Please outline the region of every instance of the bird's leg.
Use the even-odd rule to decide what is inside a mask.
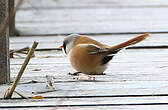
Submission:
[[[78,74],[82,72],[74,72],[76,73],[68,73],[68,74],[73,76],[77,76],[80,75]]]

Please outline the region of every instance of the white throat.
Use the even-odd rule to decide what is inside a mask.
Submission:
[[[73,47],[74,45],[74,41],[69,42],[66,46],[66,53],[69,54],[69,53]]]

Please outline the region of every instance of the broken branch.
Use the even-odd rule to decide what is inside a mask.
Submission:
[[[11,98],[14,91],[23,73],[30,59],[34,52],[36,47],[37,47],[38,43],[39,42],[34,41],[33,45],[29,52],[28,53],[28,54],[19,72],[16,78],[15,79],[15,80],[11,86],[12,87],[8,88],[9,89],[5,92],[4,99],[8,99]]]

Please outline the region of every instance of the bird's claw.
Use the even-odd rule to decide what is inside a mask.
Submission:
[[[76,76],[80,75],[78,74],[82,72],[80,72],[70,73],[69,71],[68,75]]]

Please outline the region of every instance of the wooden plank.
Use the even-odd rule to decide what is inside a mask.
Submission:
[[[151,94],[149,95],[156,94],[167,94],[167,88],[166,88],[168,85],[166,82],[167,81],[134,81],[116,82],[97,82],[91,81],[93,82],[85,82],[77,81],[73,82],[69,82],[67,83],[61,82],[55,83],[56,92],[50,92],[43,94],[35,94],[46,90],[46,86],[45,83],[20,84],[16,89],[16,91],[26,96],[31,97],[35,95],[41,95],[45,97],[49,97],[66,96],[97,96],[116,95],[146,95]],[[4,94],[5,90],[9,87],[7,85],[4,85],[0,86],[1,91],[0,92],[0,97],[2,98]],[[13,93],[13,97],[19,97],[18,95],[14,94]]]
[[[8,28],[5,33],[4,31],[4,35],[3,33],[1,37],[0,35],[0,84],[8,83],[10,79],[9,76],[10,78],[9,68],[10,64],[9,66],[9,57],[8,53],[9,49],[9,43],[8,32]],[[0,24],[3,23],[4,19],[8,16],[8,1],[4,0],[1,0],[0,3]]]
[[[147,0],[140,0],[142,1],[137,0],[131,1],[133,0],[102,0],[104,1],[98,0],[91,0],[93,1],[87,0],[82,0],[79,2],[78,2],[75,0],[47,0],[49,1],[43,0],[39,0],[33,1],[35,0],[30,0],[26,2],[25,2],[23,6],[22,5],[22,9],[31,9],[33,4],[33,7],[36,7],[36,9],[41,9],[41,8],[45,9],[54,8],[99,8],[103,7],[110,8],[114,8],[133,7],[148,7],[146,8],[155,7],[166,7],[168,4],[168,2],[164,0],[158,0],[160,1],[154,0],[156,1],[151,0],[145,1]],[[16,2],[18,1],[16,0],[15,0]],[[47,4],[49,5],[46,5]]]
[[[95,107],[96,106],[92,107],[93,106],[85,107],[51,107],[39,108],[42,110],[49,110],[53,109],[64,110],[68,110],[66,109],[71,110],[80,110],[78,109],[83,110],[151,110],[149,109],[154,110],[167,110],[167,105],[157,105],[153,106],[149,105],[144,105],[146,106],[140,105],[142,106],[111,106],[113,107],[109,106]],[[4,110],[23,110],[23,108],[9,108],[5,109],[4,107]],[[37,107],[33,108],[24,108],[24,110],[29,110],[29,109],[33,110],[37,110]]]
[[[74,71],[70,65],[66,57],[65,58],[61,52],[52,51],[46,52],[36,52],[36,58],[31,60],[30,64],[24,74],[23,78],[21,82],[23,83],[34,80],[40,83],[32,84],[25,84],[21,85],[18,89],[21,93],[29,88],[29,91],[23,93],[29,93],[25,95],[31,96],[31,91],[37,91],[37,86],[42,92],[45,88],[45,75],[51,75],[55,77],[55,85],[58,90],[57,92],[49,93],[43,95],[48,96],[53,96],[54,94],[61,95],[65,95],[64,93],[71,90],[73,92],[68,95],[93,95],[97,94],[97,95],[120,94],[141,94],[166,93],[167,89],[165,87],[168,85],[165,85],[168,79],[167,74],[167,56],[166,54],[168,50],[166,49],[144,50],[138,50],[129,50],[123,51],[117,55],[113,61],[111,61],[108,70],[106,71],[106,75],[96,76],[96,82],[84,82],[74,80],[72,76],[67,75],[68,72],[72,72]],[[23,59],[16,58],[18,59],[11,59],[11,65],[12,77],[15,77],[16,74],[23,61]],[[35,69],[39,69],[39,71],[34,71]],[[52,57],[45,57],[46,56],[54,56]],[[73,85],[77,85],[75,86],[73,90]],[[30,85],[31,87],[33,89],[30,89]],[[107,91],[107,87],[109,88]],[[158,89],[163,88],[165,89]]]
[[[62,9],[40,10],[39,11],[33,10],[20,10],[17,15],[16,18],[16,26],[22,35],[36,35],[49,34],[53,35],[58,34],[81,33],[95,34],[104,33],[102,34],[117,33],[129,33],[150,32],[168,32],[166,23],[167,24],[168,23],[167,18],[168,17],[165,13],[167,12],[168,8],[134,8],[136,9],[128,8],[113,8],[115,9],[103,8],[94,9],[90,8],[92,9]],[[158,15],[159,12],[159,17]],[[30,18],[31,15],[31,20]]]
[[[127,77],[132,74],[133,75],[135,75],[135,77],[139,77],[139,75],[144,75],[144,78],[149,78],[149,80],[151,76],[145,76],[151,74],[156,74],[153,76],[155,80],[163,80],[167,78],[166,76],[167,70],[167,64],[166,60],[167,58],[165,54],[167,51],[168,50],[157,50],[157,52],[153,52],[148,50],[145,50],[149,53],[144,55],[144,52],[146,51],[137,52],[132,50],[130,51],[126,51],[119,54],[111,61],[108,68],[105,72],[108,75],[107,79],[103,79],[107,81],[111,79],[109,77],[117,77],[116,74],[119,75],[128,75]],[[67,57],[65,57],[62,55],[58,56],[50,55],[44,56],[42,57],[36,54],[36,58],[32,59],[25,72],[24,77],[33,77],[49,75],[53,75],[56,77],[60,76],[64,77],[68,75],[66,74],[70,72],[74,72],[74,71],[68,61]],[[11,77],[17,76],[16,75],[19,69],[23,62],[23,59],[22,59],[14,58],[16,59],[11,59],[11,73],[12,71]],[[132,56],[137,56],[135,55],[139,55],[138,57],[134,57]],[[162,52],[159,51],[163,51],[162,54],[158,54]],[[152,53],[153,55],[152,59],[151,57],[150,59]],[[156,71],[152,71],[151,73],[151,69]],[[145,61],[145,58],[146,59],[148,60]],[[101,77],[105,78],[104,76]],[[38,70],[38,71],[35,70],[39,69]],[[138,79],[136,78],[135,78],[136,80]],[[136,75],[139,74],[138,76]],[[160,61],[159,59],[160,57]]]
[[[158,105],[158,104],[162,105],[167,105],[168,107],[168,103],[166,104],[166,102],[167,96],[163,97],[133,97],[109,98],[75,98],[57,99],[43,99],[43,101],[33,100],[32,99],[28,100],[2,100],[0,101],[2,105],[0,105],[0,109],[2,106],[2,108],[6,106],[7,108],[24,107],[24,108],[29,107],[55,107],[60,106],[65,107],[76,106],[80,107],[85,106],[115,106],[136,105]]]
[[[138,50],[122,50],[110,63],[105,75],[95,76],[96,81],[77,81],[71,76],[67,75],[68,72],[74,72],[66,57],[59,51],[36,52],[36,57],[32,59],[21,81],[16,90],[26,96],[43,95],[45,98],[41,100],[21,100],[17,99],[11,100],[0,100],[0,107],[8,106],[7,107],[17,106],[22,107],[24,106],[28,109],[37,109],[35,108],[27,108],[26,106],[47,106],[49,107],[39,109],[57,109],[53,107],[61,105],[65,107],[59,107],[58,109],[73,109],[71,110],[80,109],[92,109],[96,110],[103,109],[119,109],[128,110],[133,109],[137,110],[140,109],[144,110],[149,109],[155,110],[162,109],[167,109],[168,105],[167,100],[168,95],[167,82],[168,79],[167,74],[167,49],[156,49],[152,50],[146,49],[142,49]],[[167,15],[165,15],[167,8],[167,2],[163,1],[146,1],[114,0],[112,1],[108,0],[102,1],[98,0],[88,1],[88,0],[77,2],[74,0],[67,1],[63,0],[59,1],[50,0],[50,1],[41,0],[40,2],[38,1],[29,1],[29,3],[24,5],[18,14],[17,23],[18,28],[20,29],[22,34],[28,35],[32,34],[52,34],[50,35],[59,34],[67,34],[72,32],[83,33],[122,33],[149,31],[158,32],[166,31],[166,22]],[[13,49],[19,48],[31,45],[32,41],[36,40],[40,43],[39,48],[54,48],[59,47],[62,43],[64,36],[44,37],[41,36],[37,37],[11,38],[11,44],[10,48]],[[134,46],[167,46],[167,34],[152,34],[148,39],[143,42]],[[135,36],[127,34],[125,35],[91,36],[95,39],[109,45],[113,45],[129,39]],[[50,75],[54,76],[54,79],[56,91],[43,94],[31,94],[37,92],[46,90],[45,75]],[[23,58],[18,57],[11,60],[12,81],[23,62]],[[0,88],[0,98],[2,98],[5,90],[10,86],[8,85],[2,85]],[[32,80],[38,81],[36,83],[28,82]],[[32,16],[31,20],[25,17],[27,16]],[[34,7],[38,8],[31,9],[30,3]],[[19,98],[15,93],[14,97]],[[46,15],[51,17],[47,18],[46,19]],[[157,16],[159,12],[161,16]],[[44,4],[50,4],[47,6]]]
[[[156,82],[163,81],[167,81],[168,79],[168,78],[165,73],[164,75],[163,72],[161,75],[145,74],[136,75],[134,74],[116,74],[104,76],[94,76],[96,80],[94,81],[87,81],[86,82],[86,83],[82,83],[84,84],[88,84],[87,83],[88,82],[103,82],[101,83],[106,82],[123,82],[123,83],[128,81],[132,82],[137,81],[141,82],[145,81],[149,81],[149,82],[151,81]],[[45,77],[45,75],[43,76],[37,76],[37,75],[35,76],[36,73],[31,72],[33,73],[32,77],[28,76],[27,75],[22,78],[20,82],[20,84],[29,84],[33,83],[34,80],[34,83],[41,83],[41,85],[46,85],[44,84],[46,80]],[[52,74],[45,74],[48,75],[53,76],[54,78],[54,82],[57,87],[57,83],[63,83],[67,84],[72,82],[85,82],[86,81],[83,81],[80,81],[76,79],[73,78],[75,77],[69,76],[70,75],[65,76],[66,74],[61,75],[59,76]],[[13,78],[12,76],[12,80],[13,82]],[[104,94],[99,94],[102,95]],[[94,95],[93,93],[92,95]]]
[[[29,37],[23,36],[21,37],[14,37],[10,38],[10,49],[17,49],[28,46],[30,47],[33,41],[35,40],[39,42],[39,44],[38,48],[58,48],[61,44],[62,46],[63,39],[67,36],[43,36]],[[115,45],[137,36],[141,34],[127,34],[117,35],[111,34],[113,35],[87,35],[90,37],[98,41],[108,45]],[[168,34],[150,34],[150,36],[144,41],[133,46],[167,46]],[[51,45],[48,45],[49,44]]]
[[[27,108],[26,106],[32,105],[37,106],[51,106],[45,108],[41,107],[41,109],[47,110],[56,108],[52,106],[65,105],[67,106],[57,108],[59,109],[71,109],[73,110],[82,108],[83,109],[97,109],[95,110],[104,109],[123,109],[128,110],[133,109],[137,110],[138,109],[155,109],[153,110],[162,109],[167,109],[168,105],[163,105],[167,103],[166,101],[168,96],[167,92],[167,88],[168,84],[166,83],[168,79],[167,74],[167,54],[168,49],[132,49],[121,51],[110,63],[105,75],[95,76],[96,81],[78,81],[71,76],[66,74],[69,72],[74,72],[68,61],[67,57],[65,57],[61,51],[44,51],[42,52],[38,51],[35,53],[36,57],[32,59],[25,72],[20,83],[17,87],[16,91],[26,96],[31,97],[36,95],[40,95],[46,97],[41,100],[21,100],[17,99],[11,100],[0,100],[0,107],[6,106],[10,107],[15,105],[21,107],[25,106],[24,109],[36,109],[34,108]],[[11,48],[15,49],[18,48],[31,44],[33,40],[37,40],[41,44],[39,48],[53,48],[53,46],[59,46],[63,40],[64,36],[46,37],[42,37],[24,37],[23,38],[15,37],[11,38]],[[106,44],[113,45],[129,39],[137,35],[110,35],[106,36],[93,36],[91,37]],[[167,45],[166,39],[167,34],[152,34],[148,39],[141,43],[137,44],[137,46],[162,45]],[[54,76],[54,86],[56,89],[56,91],[42,94],[35,94],[35,93],[46,90],[45,75],[49,75]],[[24,59],[18,57],[11,60],[11,71],[12,81],[15,76],[21,65]],[[7,89],[9,85],[2,85],[0,88],[0,98],[2,98],[6,89]],[[37,81],[36,83],[29,82],[32,80]],[[20,97],[14,94],[14,98]],[[157,104],[155,105],[145,105],[147,104]],[[66,107],[70,105],[74,107]],[[129,105],[122,105],[124,104],[131,104]]]
[[[102,76],[95,76],[97,81],[137,81],[135,80],[142,81],[149,80],[149,81],[153,80],[154,81],[164,81],[168,80],[166,73],[167,73],[167,49],[156,49],[152,50],[146,49],[138,50],[134,49],[136,50],[124,50],[119,53],[110,63],[108,69],[105,71],[106,75]],[[66,74],[70,72],[75,72],[74,70],[69,63],[69,62],[66,56],[65,57],[61,51],[47,51],[45,52],[36,52],[36,58],[33,58],[27,68],[24,75],[23,76],[24,78],[28,77],[27,79],[29,82],[31,78],[32,79],[45,82],[44,77],[46,75],[51,75],[55,77],[56,77],[55,81],[61,81],[63,82],[74,81],[72,77]],[[11,59],[11,73],[12,71],[11,77],[15,77],[19,69],[22,64],[24,59],[16,58],[15,59]],[[37,69],[40,71],[35,71]],[[151,69],[153,70],[151,73]],[[48,43],[47,41],[46,46]],[[152,53],[152,58],[151,56]]]
[[[152,52],[154,54],[153,57],[150,58],[152,59],[147,59],[146,63],[148,60],[150,61],[157,62],[155,61],[165,62],[167,62],[163,60],[166,59],[165,52],[167,52],[168,50],[166,49],[129,49],[131,50],[126,49],[128,50],[123,50],[114,57],[117,57],[112,61],[115,62],[116,62],[117,59],[117,62],[128,62],[126,63],[137,62],[135,61],[139,62],[144,63],[143,61],[145,60],[143,56],[144,54],[144,56],[149,58],[150,56],[150,52]],[[39,64],[41,63],[37,61],[39,60],[44,64],[50,64],[54,63],[59,64],[68,63],[67,58],[63,53],[62,51],[52,50],[54,51],[50,51],[42,52],[36,51],[36,56],[37,54],[36,58],[32,59],[31,63],[32,62],[34,62],[29,64]],[[21,61],[23,61],[23,58],[18,58],[20,59],[10,59],[14,61],[14,64],[21,64],[20,60]],[[159,56],[163,56],[163,57],[159,59]],[[141,58],[136,60],[136,57]],[[49,60],[51,60],[51,62],[46,62]],[[128,57],[130,56],[135,56],[133,57]],[[120,57],[120,59],[116,58],[118,57]],[[138,55],[139,53],[139,57]],[[55,62],[54,60],[55,58]]]
[[[130,51],[125,51],[121,53],[111,62],[107,71],[106,70],[106,75],[94,76],[97,81],[89,82],[84,82],[74,80],[72,76],[67,75],[68,72],[72,72],[73,70],[67,60],[63,58],[58,57],[54,58],[38,58],[32,59],[23,77],[22,82],[27,82],[33,80],[38,81],[42,83],[28,84],[26,85],[26,89],[24,84],[17,89],[21,92],[20,90],[27,90],[31,87],[33,89],[25,92],[29,96],[32,91],[37,91],[37,86],[42,92],[45,88],[45,75],[51,75],[55,77],[55,85],[58,91],[53,93],[54,94],[48,93],[44,96],[53,96],[53,94],[61,95],[65,95],[63,91],[67,91],[71,90],[73,92],[69,95],[93,95],[98,94],[96,95],[119,94],[142,94],[166,93],[167,90],[165,85],[168,78],[166,74],[167,72],[167,64],[166,60],[168,56],[165,54],[167,50],[128,50]],[[13,59],[11,69],[13,78],[16,74],[18,69],[21,64],[21,59]],[[32,71],[36,69],[40,69],[40,71]],[[58,56],[62,53],[57,53],[56,56]],[[135,57],[129,57],[131,56],[137,56]],[[75,86],[73,90],[73,85]],[[151,54],[153,55],[151,58]]]

